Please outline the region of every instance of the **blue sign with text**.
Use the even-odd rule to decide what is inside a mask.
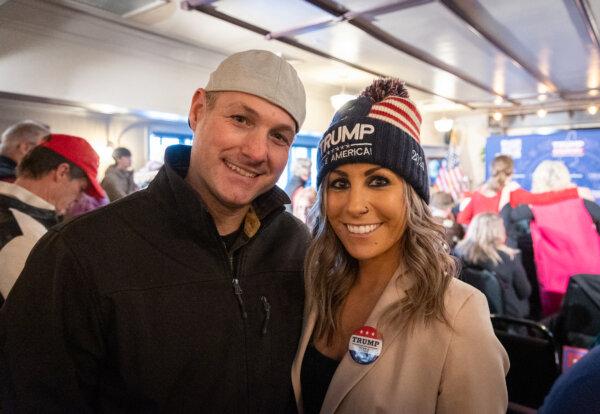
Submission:
[[[530,190],[532,174],[539,163],[545,160],[558,160],[563,161],[570,171],[572,181],[579,186],[587,187],[591,190],[596,201],[600,201],[600,129],[582,129],[580,130],[567,130],[548,135],[508,136],[492,136],[487,139],[485,156],[486,162],[486,178],[490,176],[491,162],[496,155],[503,154],[509,155],[513,158],[515,165],[513,180],[517,182],[523,187]]]

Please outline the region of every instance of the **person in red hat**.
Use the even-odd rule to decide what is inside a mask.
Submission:
[[[88,142],[82,138],[66,135],[50,135],[39,145],[26,154],[17,168],[17,177],[14,183],[0,182],[0,290],[2,302],[7,296],[18,277],[32,248],[51,226],[58,223],[59,218],[84,190],[90,196],[98,198],[104,197],[104,193],[96,180],[99,158]]]

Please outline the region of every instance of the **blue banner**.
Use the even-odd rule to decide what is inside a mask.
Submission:
[[[572,181],[579,186],[588,187],[598,203],[600,199],[600,129],[582,129],[580,130],[567,130],[548,135],[508,136],[492,136],[487,139],[485,156],[486,162],[486,178],[490,176],[491,162],[496,155],[503,154],[511,155],[515,164],[515,173],[512,179],[530,191],[532,174],[539,163],[545,160],[559,160],[564,162],[570,171]]]

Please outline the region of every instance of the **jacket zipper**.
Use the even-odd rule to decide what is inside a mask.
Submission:
[[[238,302],[243,319],[247,319],[247,314],[244,303],[243,298],[243,292],[238,279],[235,274],[233,263],[233,253],[228,253],[228,257],[229,267],[231,272],[232,278],[232,284],[234,292]]]
[[[271,305],[270,304],[265,296],[261,296],[260,299],[263,305],[263,309],[265,313],[265,315],[262,328],[262,334],[263,336],[267,334],[268,329],[268,325],[270,318],[271,309]]]

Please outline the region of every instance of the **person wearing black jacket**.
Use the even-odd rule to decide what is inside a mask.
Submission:
[[[489,270],[495,273],[502,291],[504,310],[503,314],[510,317],[523,318],[528,317],[530,312],[529,299],[532,289],[520,259],[519,251],[505,245],[506,235],[502,220],[496,213],[479,213],[472,221],[463,240],[456,245],[454,252],[462,261],[464,267]]]
[[[295,410],[291,389],[290,368],[301,330],[303,305],[303,261],[309,235],[304,225],[283,210],[288,197],[274,185],[286,165],[289,148],[305,116],[305,91],[293,68],[282,59],[266,51],[247,51],[230,56],[213,72],[206,88],[196,90],[190,111],[190,124],[195,134],[193,147],[178,146],[167,149],[164,166],[149,187],[110,205],[51,229],[36,247],[0,313],[0,343],[2,355],[3,408],[9,412],[182,412],[277,413]]]

